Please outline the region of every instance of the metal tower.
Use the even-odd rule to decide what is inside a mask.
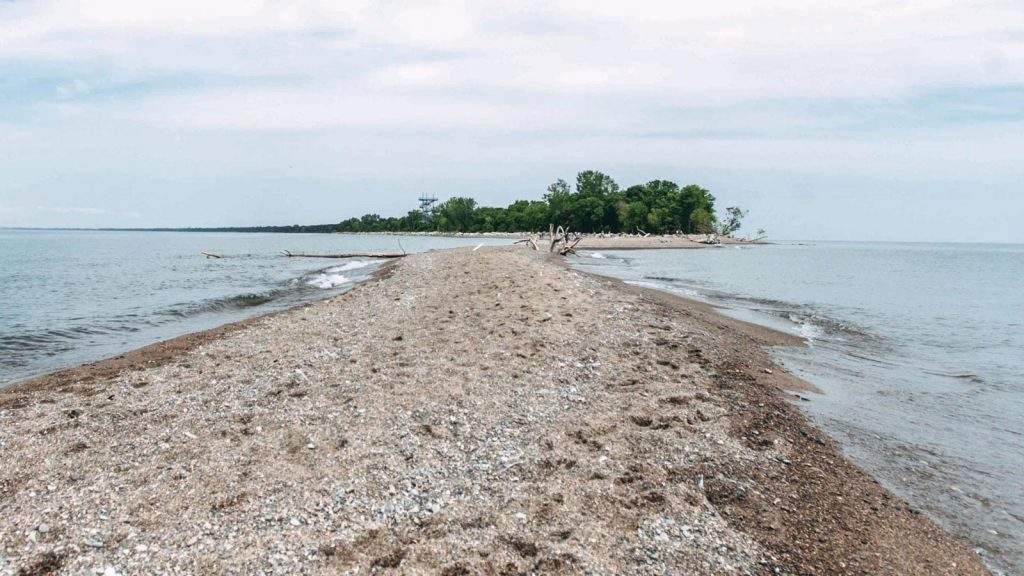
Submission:
[[[435,206],[434,206],[438,200],[436,197],[424,195],[418,198],[419,203],[419,209],[423,214],[424,216],[429,218],[433,213]]]

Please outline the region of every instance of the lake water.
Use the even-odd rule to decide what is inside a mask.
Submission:
[[[63,367],[96,360],[165,339],[342,293],[373,272],[382,262],[369,259],[330,260],[282,257],[281,252],[333,253],[418,251],[484,243],[510,243],[506,240],[323,234],[277,234],[0,230],[0,386]],[[209,259],[200,254],[204,251],[225,256],[220,259]]]
[[[773,349],[777,360],[824,391],[798,404],[839,441],[852,459],[949,529],[970,539],[996,572],[1024,575],[1024,245],[997,245],[808,243],[690,250],[585,252],[573,262],[582,268],[711,302],[728,314],[804,336],[808,347]],[[508,244],[508,240],[315,234],[271,234],[0,230],[0,385],[74,364],[101,359],[153,342],[338,294],[372,273],[381,263],[370,259],[328,260],[281,257],[282,250],[320,253],[417,251],[483,243]],[[202,250],[226,256],[207,260]]]
[[[840,443],[849,457],[951,531],[969,539],[996,573],[1024,574],[1024,245],[852,243],[797,243],[791,244],[687,250],[583,252],[574,262],[578,267],[712,303],[726,314],[803,336],[809,345],[802,348],[779,348],[772,351],[780,363],[820,388],[823,394],[805,394],[811,401],[797,403]]]

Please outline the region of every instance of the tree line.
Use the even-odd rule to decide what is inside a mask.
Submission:
[[[550,224],[565,226],[576,232],[638,233],[664,234],[677,233],[715,233],[730,234],[738,230],[746,212],[735,206],[726,208],[724,219],[716,217],[714,196],[706,189],[693,184],[682,187],[669,180],[656,180],[622,189],[610,176],[598,171],[589,170],[578,173],[574,187],[560,178],[550,185],[541,200],[518,200],[505,207],[479,206],[473,198],[453,197],[441,203],[428,213],[415,209],[400,217],[382,217],[376,213],[352,218],[334,224],[243,227],[158,229],[151,230],[307,233],[358,232],[545,232]]]
[[[680,186],[668,180],[656,180],[622,189],[610,176],[598,171],[589,170],[578,173],[574,188],[560,178],[549,186],[542,200],[519,200],[505,207],[479,206],[473,198],[453,197],[440,204],[429,214],[414,209],[404,216],[383,218],[375,213],[339,222],[331,231],[342,232],[525,232],[547,230],[549,223],[566,226],[577,232],[637,233],[642,232],[656,234],[677,233],[731,233],[736,231],[745,212],[737,207],[727,207],[727,216],[721,223],[715,215],[715,197],[708,190],[697,185]]]

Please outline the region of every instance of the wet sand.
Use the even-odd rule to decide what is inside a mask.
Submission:
[[[793,338],[721,316],[701,304],[567,269],[563,260],[520,247],[432,252],[402,258],[369,282],[330,300],[151,346],[115,359],[59,373],[0,391],[0,573],[310,573],[407,573],[984,574],[977,556],[841,457],[835,445],[785,399],[799,382],[772,363],[761,347]]]

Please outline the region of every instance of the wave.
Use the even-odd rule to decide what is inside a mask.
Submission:
[[[982,384],[986,382],[980,375],[972,373],[954,373],[928,370],[924,370],[924,372],[931,375],[949,378],[959,380],[965,380],[975,384]]]
[[[361,261],[357,260],[355,261],[351,261],[339,266],[334,266],[323,271],[326,273],[337,273],[360,269],[379,263],[378,261]]]
[[[719,307],[747,310],[761,316],[775,319],[791,326],[794,333],[810,343],[821,341],[845,342],[880,346],[884,344],[883,338],[865,329],[848,322],[831,317],[808,305],[802,305],[776,299],[737,294],[714,289],[701,282],[670,276],[651,274],[645,274],[641,278],[653,287],[669,291],[682,292],[686,295]]]
[[[78,316],[65,319],[59,328],[19,325],[9,326],[0,337],[0,366],[17,369],[39,362],[41,357],[51,357],[71,352],[83,346],[102,345],[112,338],[121,339],[125,337],[114,335],[134,333],[182,322],[208,314],[236,316],[246,311],[265,306],[278,308],[329,296],[363,278],[370,269],[382,262],[378,260],[352,260],[330,267],[309,272],[281,282],[267,290],[234,294],[193,301],[183,301],[148,310],[133,310],[105,317]]]
[[[350,282],[349,278],[341,274],[333,273],[325,273],[323,274],[319,274],[306,281],[307,285],[322,289],[328,289],[337,287]]]

